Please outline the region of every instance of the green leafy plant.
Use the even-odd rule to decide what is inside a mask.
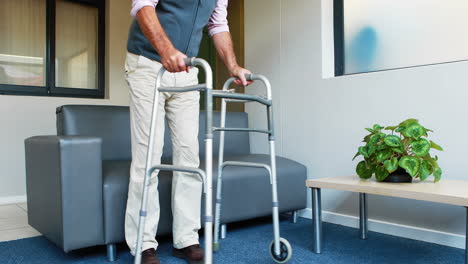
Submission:
[[[363,141],[367,145],[359,147],[358,151],[353,160],[360,156],[365,159],[357,164],[356,171],[360,178],[368,179],[375,175],[377,181],[383,181],[392,173],[396,171],[399,167],[403,169],[413,178],[418,178],[422,181],[426,180],[430,175],[434,175],[434,182],[438,182],[441,179],[442,171],[437,162],[438,158],[437,156],[432,157],[429,152],[432,149],[443,151],[442,147],[432,141],[427,139],[428,133],[433,131],[424,127],[415,119],[409,119],[402,122],[397,126],[383,127],[377,124],[370,128],[365,129],[371,133],[365,137]],[[385,134],[383,131],[389,131]]]

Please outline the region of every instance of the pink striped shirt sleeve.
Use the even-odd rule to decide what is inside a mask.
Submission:
[[[212,14],[209,20],[208,24],[208,28],[210,36],[223,32],[229,32],[229,28],[227,19],[228,11],[227,13],[228,0],[218,0],[215,9]]]
[[[130,13],[132,17],[136,17],[137,12],[141,9],[146,6],[152,6],[153,8],[156,7],[157,4],[159,0],[132,0],[132,6],[131,13]]]
[[[229,32],[229,28],[227,18],[227,12],[228,0],[218,0],[215,9],[212,14],[210,18],[207,26],[209,31],[210,36],[223,32]],[[136,17],[137,12],[141,9],[146,6],[151,6],[154,8],[158,4],[159,0],[132,0],[132,8],[130,13],[132,17]]]

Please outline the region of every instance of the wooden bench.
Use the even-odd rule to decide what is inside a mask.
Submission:
[[[367,224],[367,194],[404,198],[441,203],[466,207],[467,219],[466,221],[467,231],[465,251],[465,263],[468,264],[468,181],[454,180],[442,180],[438,183],[434,183],[430,181],[398,184],[390,183],[380,183],[373,180],[362,180],[355,176],[346,176],[344,177],[336,177],[306,180],[306,186],[312,189],[312,208],[314,236],[314,246],[313,251],[316,253],[321,253],[322,247],[322,231],[321,208],[321,189],[332,189],[360,193],[359,201],[360,205],[360,221],[359,235],[361,239],[366,239],[368,231]]]

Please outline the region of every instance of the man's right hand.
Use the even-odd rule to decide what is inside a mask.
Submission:
[[[150,6],[145,6],[137,12],[136,16],[139,24],[145,36],[149,41],[161,57],[161,62],[164,68],[168,71],[172,73],[186,71],[188,72],[189,68],[185,65],[184,58],[188,57],[175,48],[166,34],[160,23],[156,13],[154,7]]]
[[[186,71],[188,72],[189,68],[185,64],[184,59],[188,57],[187,56],[175,48],[171,47],[165,51],[160,54],[161,56],[161,62],[164,68],[168,71],[172,73]]]

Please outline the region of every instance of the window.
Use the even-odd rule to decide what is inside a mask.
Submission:
[[[468,35],[466,31],[468,24],[468,0],[453,0],[449,1],[437,0],[399,0],[395,1],[381,0],[334,0],[335,54],[335,75],[351,74],[402,68],[442,63],[468,60]]]
[[[104,98],[104,49],[105,45],[104,18],[104,0],[0,0],[0,94],[66,96]]]
[[[31,86],[38,87],[45,86],[46,68],[45,69],[46,47],[46,0],[0,0],[0,84]]]

